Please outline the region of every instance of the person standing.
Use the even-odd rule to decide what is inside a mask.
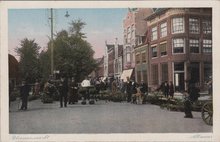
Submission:
[[[145,104],[146,103],[146,99],[148,94],[148,85],[142,80],[140,85],[140,89],[142,96],[142,103]]]
[[[69,84],[69,94],[68,101],[69,99],[69,104],[74,104],[74,92],[73,94],[74,86],[74,81],[73,78]]]
[[[64,107],[67,107],[67,103],[68,89],[68,80],[65,76],[65,78],[61,78],[61,82],[59,88],[60,86],[60,106],[62,109],[63,105],[63,100],[64,102]]]
[[[37,95],[38,96],[40,92],[40,84],[37,79],[34,86],[34,95]]]
[[[20,96],[22,101],[22,105],[20,109],[21,110],[27,110],[28,98],[30,90],[30,88],[26,82],[27,81],[22,81],[22,84],[20,88]]]
[[[174,86],[172,81],[170,81],[169,84],[169,95],[172,99],[174,95]]]
[[[165,81],[162,89],[163,89],[163,92],[166,98],[168,98],[169,92],[169,86],[167,82],[168,81]]]
[[[147,95],[148,91],[148,87],[146,83],[142,80],[140,85],[140,89],[141,93],[144,93],[142,94]]]
[[[127,102],[131,102],[132,90],[132,83],[129,78],[130,77],[127,77],[126,88]]]
[[[188,93],[186,98],[184,102],[184,110],[185,114],[184,118],[193,118],[192,111],[192,104],[196,101],[197,101],[199,94],[199,89],[196,87],[194,82],[192,81],[191,80],[188,84],[188,91],[187,91]]]
[[[137,87],[138,87],[136,82],[132,81],[132,89],[131,87],[132,93],[132,103],[136,104],[134,103],[136,103],[136,99]]]
[[[115,95],[117,91],[117,86],[115,78],[112,82],[111,87],[112,91],[112,95]]]

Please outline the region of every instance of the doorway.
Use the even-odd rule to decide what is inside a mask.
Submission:
[[[185,80],[184,71],[184,62],[176,62],[178,63],[174,63],[174,83],[175,91],[179,91],[180,92],[185,91],[185,85],[184,78]]]

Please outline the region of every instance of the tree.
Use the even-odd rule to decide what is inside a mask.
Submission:
[[[93,59],[94,51],[93,52],[92,47],[86,40],[82,39],[85,38],[85,33],[82,33],[81,31],[85,24],[85,23],[80,20],[75,20],[77,21],[72,21],[69,28],[69,32],[65,30],[63,30],[57,33],[55,38],[54,41],[54,69],[60,71],[61,75],[66,75],[64,76],[72,77],[78,82],[82,81],[85,77],[86,76],[94,70],[96,66],[95,60]],[[50,41],[48,44],[48,49],[46,52],[42,52],[40,59],[42,66],[48,66],[46,67],[42,67],[42,71],[44,75],[49,75],[47,71],[50,66],[47,64],[51,62],[50,61],[44,59],[50,59],[51,52]]]
[[[86,23],[81,21],[81,19],[79,19],[77,20],[71,21],[69,29],[71,35],[79,38],[86,38],[85,33],[82,33],[82,30],[86,24]]]
[[[27,82],[32,83],[41,76],[39,70],[39,51],[40,47],[36,42],[35,44],[35,40],[30,40],[26,38],[22,40],[21,39],[20,47],[17,47],[15,50],[20,57],[19,68],[21,69],[19,69],[22,79],[25,79]]]

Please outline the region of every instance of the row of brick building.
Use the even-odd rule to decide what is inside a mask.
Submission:
[[[143,8],[138,8],[134,9],[129,9],[128,13],[123,21],[124,35],[123,45],[119,45],[117,39],[114,44],[108,44],[106,41],[105,53],[103,61],[100,65],[100,70],[104,70],[99,75],[105,77],[113,77],[122,79],[126,82],[126,77],[128,76],[137,82],[141,82],[142,80],[147,83],[150,89],[153,90],[159,86],[163,81],[172,81],[175,87],[175,91],[184,91],[187,87],[186,81],[190,80],[195,82],[203,89],[205,89],[205,83],[209,80],[212,75],[212,8],[161,8],[157,9]]]

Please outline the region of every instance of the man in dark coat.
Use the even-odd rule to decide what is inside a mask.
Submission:
[[[140,85],[140,89],[141,93],[146,94],[147,96],[148,91],[148,87],[146,83],[142,80]]]
[[[190,83],[189,81],[188,88],[188,97],[187,95],[185,102],[184,101],[184,106],[185,112],[184,110],[185,114],[185,118],[193,118],[192,111],[192,103],[198,100],[199,94],[199,90],[195,85],[195,83],[191,81]]]
[[[169,86],[169,95],[172,99],[174,95],[174,86],[172,81],[170,81]]]
[[[28,84],[24,81],[22,81],[22,84],[20,88],[20,96],[22,101],[22,105],[20,109],[21,110],[27,110],[28,98],[30,90],[30,86],[28,86]]]
[[[68,89],[68,79],[66,78],[62,78],[59,86],[60,92],[60,107],[63,107],[63,99],[64,101],[64,107],[67,107],[67,103]]]
[[[132,90],[132,83],[129,78],[128,76],[127,78],[126,87],[127,101],[127,102],[131,102]]]
[[[142,103],[145,104],[146,102],[146,98],[148,94],[148,86],[142,79],[140,86],[140,90],[143,95],[143,99]]]
[[[162,89],[164,94],[166,98],[168,98],[169,92],[169,86],[167,82],[168,81],[165,81]]]

